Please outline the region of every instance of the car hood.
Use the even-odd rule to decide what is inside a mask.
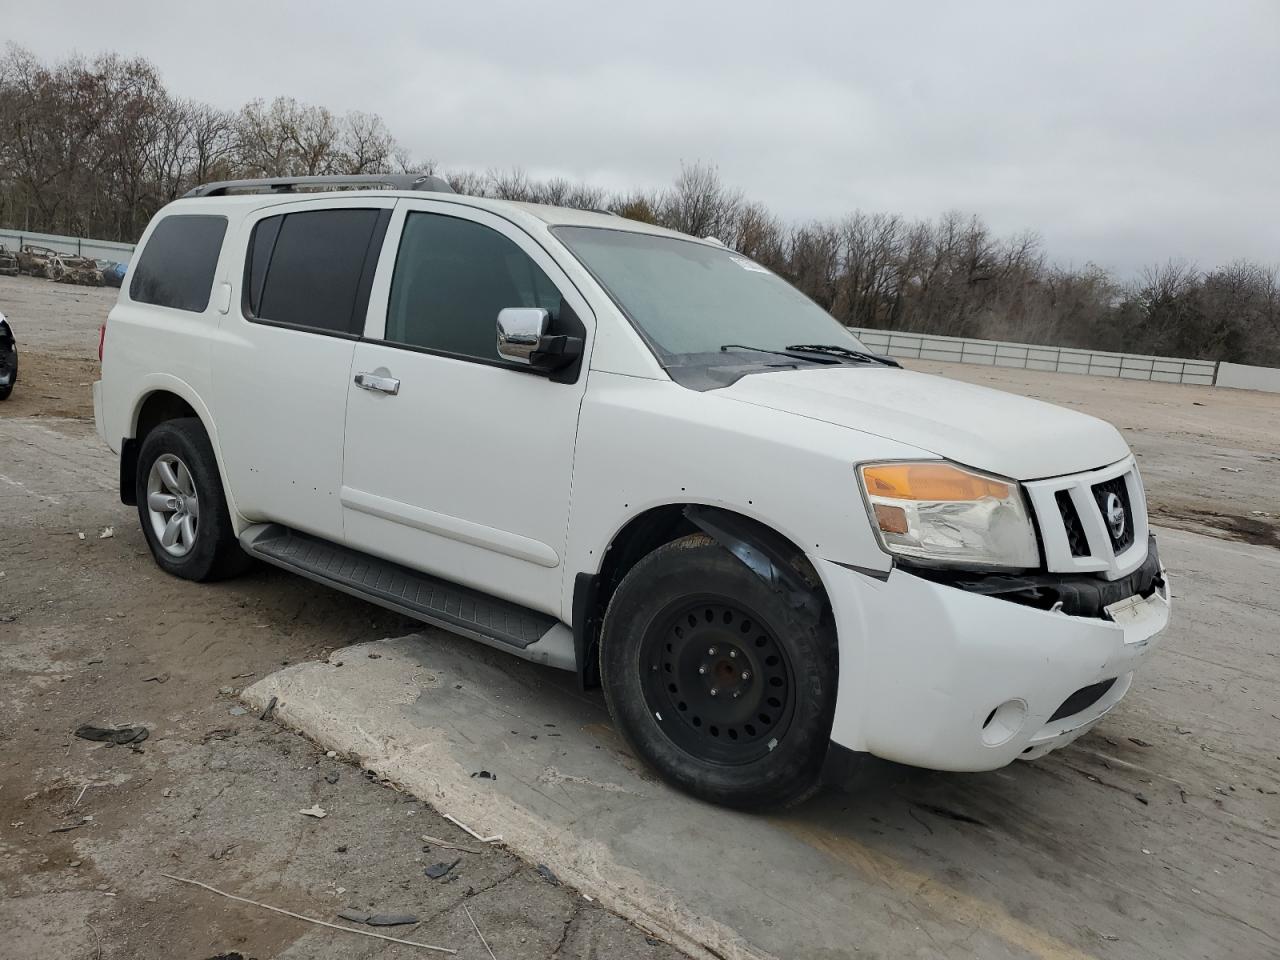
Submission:
[[[936,376],[887,367],[868,368],[843,365],[750,375],[716,392],[721,396],[846,427],[908,444],[973,468],[990,471],[1014,480],[1032,480],[1083,471],[1116,462],[1129,454],[1128,446],[1117,430],[1102,420],[1037,400]]]

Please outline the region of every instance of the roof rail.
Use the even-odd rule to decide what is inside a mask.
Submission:
[[[451,186],[441,178],[430,175],[400,174],[363,174],[357,175],[303,176],[232,180],[202,184],[184,193],[184,198],[223,196],[233,193],[294,193],[299,188],[330,187],[335,189],[365,187],[399,190],[420,190],[447,193],[453,193]]]

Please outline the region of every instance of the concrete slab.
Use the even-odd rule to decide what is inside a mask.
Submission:
[[[270,675],[244,692],[255,708],[278,696],[277,718],[328,748],[339,751],[486,835],[499,834],[520,856],[549,865],[563,880],[695,956],[730,958],[978,957],[1076,960],[1080,958],[1263,957],[1280,952],[1277,803],[1280,664],[1268,638],[1280,609],[1280,553],[1177,531],[1161,531],[1162,554],[1177,576],[1178,619],[1156,660],[1125,703],[1089,736],[1044,760],[982,775],[945,775],[870,761],[854,778],[785,816],[750,816],[702,804],[666,787],[628,753],[612,730],[600,696],[577,692],[572,676],[531,665],[438,631],[352,646]]]

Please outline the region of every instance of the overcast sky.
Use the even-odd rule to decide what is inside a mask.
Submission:
[[[856,208],[930,217],[950,208],[981,213],[997,231],[1037,230],[1054,261],[1079,264],[1091,259],[1124,274],[1174,256],[1209,267],[1239,257],[1280,263],[1280,1],[1202,2],[919,3],[787,2],[596,2],[308,3],[237,2],[135,2],[113,8],[1,0],[0,33],[48,58],[110,50],[151,59],[173,92],[233,108],[252,98],[285,95],[334,108],[377,111],[414,155],[433,158],[444,168],[523,168],[533,176],[560,174],[613,188],[665,185],[685,159],[715,163],[725,181],[789,219],[834,216]]]

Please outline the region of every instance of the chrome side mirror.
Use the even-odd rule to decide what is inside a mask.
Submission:
[[[526,307],[503,308],[497,316],[497,352],[505,360],[532,366],[534,352],[538,350],[549,324],[549,313],[546,309]]]

